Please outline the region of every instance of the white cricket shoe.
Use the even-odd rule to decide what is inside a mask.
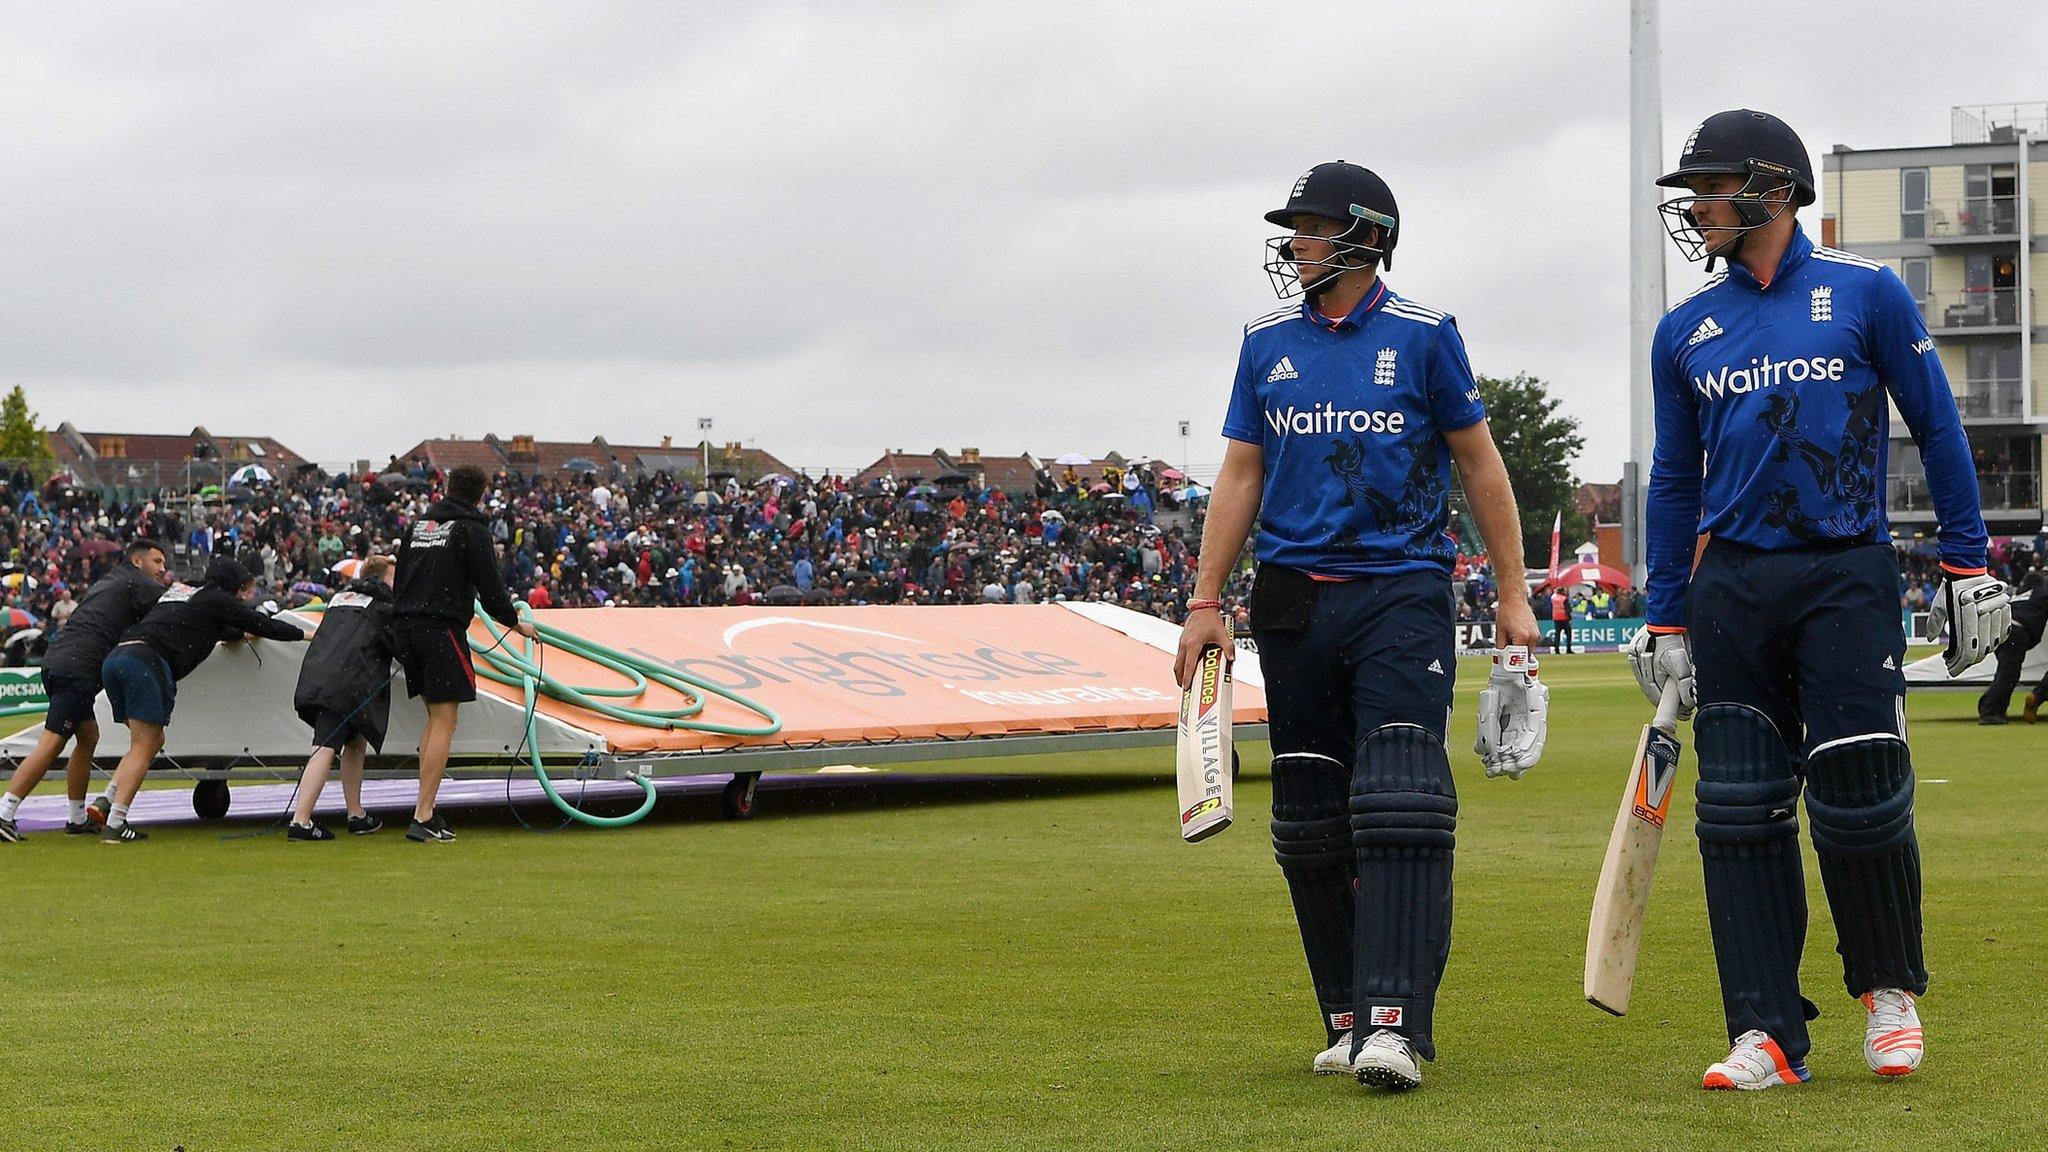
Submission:
[[[1912,994],[1900,989],[1886,988],[1867,992],[1860,998],[1869,1013],[1864,1051],[1868,1067],[1880,1076],[1895,1077],[1908,1075],[1918,1068],[1924,1057],[1923,1031]]]
[[[1414,1048],[1408,1039],[1390,1030],[1381,1029],[1366,1037],[1352,1061],[1352,1068],[1359,1083],[1383,1087],[1397,1091],[1415,1088],[1421,1083],[1420,1067]]]
[[[1334,1044],[1316,1056],[1312,1066],[1315,1074],[1350,1074],[1353,1070],[1351,1051],[1354,1043],[1352,1031],[1347,1030],[1339,1034]]]
[[[1787,1059],[1778,1043],[1762,1030],[1750,1030],[1737,1038],[1726,1060],[1711,1065],[1703,1076],[1702,1087],[1715,1090],[1759,1090],[1779,1085],[1802,1083],[1811,1079],[1811,1074],[1803,1063],[1795,1064]]]

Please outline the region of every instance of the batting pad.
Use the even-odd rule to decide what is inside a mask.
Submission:
[[[1272,760],[1272,835],[1276,858],[1289,887],[1313,984],[1330,1043],[1349,1028],[1353,1007],[1354,860],[1346,806],[1351,774],[1349,766],[1313,753],[1281,753]]]
[[[1452,863],[1458,803],[1445,749],[1437,735],[1416,725],[1391,724],[1373,731],[1362,744],[1350,796],[1351,842],[1356,855],[1359,887],[1354,952],[1359,1036],[1387,1027],[1406,1036],[1424,1059],[1435,1059],[1431,1027],[1434,1000],[1449,953],[1452,906]]]
[[[1877,988],[1902,988],[1919,995],[1927,984],[1922,944],[1921,869],[1914,823],[1914,779],[1907,745],[1889,732],[1834,741],[1815,749],[1808,759],[1806,801],[1812,834],[1844,964],[1844,981],[1852,997]]]
[[[1800,993],[1798,971],[1808,919],[1795,813],[1799,787],[1788,750],[1765,714],[1741,704],[1715,704],[1702,707],[1694,724],[1700,775],[1696,790],[1696,830],[1702,856],[1707,902],[1729,1038],[1757,1028],[1770,1034],[1794,1063],[1804,1059],[1810,1045],[1805,1022],[1819,1013]]]

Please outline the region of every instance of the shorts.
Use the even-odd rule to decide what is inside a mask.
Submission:
[[[116,723],[126,723],[132,720],[167,726],[175,705],[176,682],[168,663],[153,649],[143,643],[125,643],[115,647],[102,664],[102,679]]]
[[[48,702],[45,729],[67,739],[74,735],[81,724],[94,721],[95,701],[101,689],[99,678],[44,666],[41,675]]]
[[[427,703],[469,702],[476,699],[476,678],[466,630],[431,618],[414,617],[395,620],[393,629],[399,663],[406,677],[408,697],[423,697]]]
[[[327,709],[321,709],[312,721],[314,747],[339,751],[352,739],[370,740],[373,735],[367,725],[361,709],[350,715]]]

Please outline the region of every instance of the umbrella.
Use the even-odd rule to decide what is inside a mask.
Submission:
[[[1105,482],[1099,482],[1090,488],[1090,493],[1096,495],[1101,495],[1110,492],[1110,486]]]
[[[967,483],[969,478],[966,474],[956,471],[942,473],[936,477],[936,482],[941,485],[963,485]]]
[[[1093,458],[1077,453],[1065,453],[1055,458],[1054,463],[1061,466],[1072,467],[1079,467],[1093,463]]]
[[[21,629],[39,627],[41,622],[36,616],[22,609],[9,607],[0,610],[0,629],[10,632]]]
[[[928,484],[920,483],[909,489],[909,494],[915,496],[926,496],[935,495],[937,491],[932,485]]]
[[[754,483],[758,486],[773,484],[779,484],[786,485],[791,483],[790,477],[779,473],[772,473],[762,477]]]
[[[1040,514],[1040,521],[1064,522],[1066,519],[1062,513],[1056,510],[1046,510]]]
[[[588,458],[578,457],[565,460],[561,466],[562,470],[583,473],[596,473],[598,469],[597,465]]]
[[[707,480],[727,480],[736,478],[737,473],[731,470],[725,469],[715,469],[706,473]]]
[[[0,578],[0,585],[10,589],[14,589],[23,587],[32,588],[37,587],[37,582],[32,578],[21,572],[13,572]]]
[[[1205,499],[1209,494],[1209,490],[1204,488],[1199,485],[1190,483],[1177,491],[1183,500]]]
[[[1632,584],[1632,579],[1627,572],[1599,563],[1571,564],[1552,574],[1546,584],[1556,587],[1567,587],[1580,584],[1589,584],[1608,587],[1625,588]]]
[[[221,489],[218,485],[208,484],[200,488],[197,493],[201,498],[210,497],[218,497],[221,493]]]
[[[690,498],[690,502],[693,506],[704,507],[723,502],[718,494],[707,489],[694,493]]]
[[[1168,467],[1159,472],[1160,477],[1169,480],[1181,480],[1186,479],[1185,474],[1179,470],[1174,468]]]
[[[121,545],[116,541],[98,538],[85,541],[80,547],[80,554],[89,558],[121,551]]]
[[[1126,460],[1126,466],[1132,468],[1145,466],[1154,463],[1153,459],[1147,456],[1141,456]]]
[[[249,485],[272,482],[275,478],[267,469],[257,464],[247,464],[235,471],[230,477],[229,484]]]
[[[363,562],[362,558],[346,558],[333,565],[331,571],[335,576],[351,580],[359,575]]]
[[[376,477],[376,483],[387,488],[419,488],[427,486],[427,482],[422,479],[412,477],[402,473],[391,472],[381,474]]]
[[[691,494],[683,492],[675,492],[663,497],[659,502],[661,507],[670,508],[690,502]]]
[[[310,581],[298,581],[289,586],[292,592],[323,597],[331,593],[331,588],[325,585]]]
[[[1106,501],[1111,500],[1121,501],[1127,498],[1122,492],[1106,492],[1101,494],[1099,498]]]

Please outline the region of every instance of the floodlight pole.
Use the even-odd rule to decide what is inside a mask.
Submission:
[[[1661,93],[1658,0],[1631,0],[1630,59],[1630,342],[1630,453],[1623,474],[1622,529],[1623,566],[1632,572],[1639,586],[1647,576],[1644,528],[1648,473],[1656,441],[1650,363],[1650,346],[1666,300],[1663,239],[1656,211],[1660,196],[1654,183],[1661,163]]]

